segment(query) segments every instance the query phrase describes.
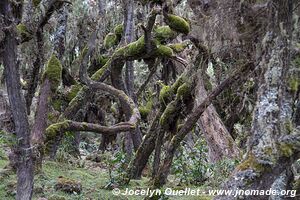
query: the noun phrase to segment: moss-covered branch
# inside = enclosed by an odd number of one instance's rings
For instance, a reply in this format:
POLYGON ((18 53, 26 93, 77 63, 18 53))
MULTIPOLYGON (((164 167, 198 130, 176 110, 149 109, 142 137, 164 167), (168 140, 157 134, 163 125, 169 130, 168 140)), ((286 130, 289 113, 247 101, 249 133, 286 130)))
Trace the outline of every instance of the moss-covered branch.
POLYGON ((65 121, 50 125, 46 130, 46 133, 47 141, 54 139, 58 133, 62 133, 68 131, 89 131, 101 134, 113 134, 126 131, 134 130, 135 128, 136 127, 131 124, 127 123, 123 123, 117 124, 113 126, 102 126, 97 124, 82 122, 78 122, 70 120, 65 120, 65 121))
POLYGON ((168 176, 170 168, 175 151, 179 147, 180 143, 191 130, 201 115, 216 97, 226 88, 242 77, 245 77, 247 73, 254 69, 254 63, 248 63, 244 65, 225 80, 211 92, 208 95, 196 109, 190 114, 187 117, 184 124, 172 139, 167 149, 166 155, 164 160, 154 181, 154 187, 160 187, 165 184, 167 176, 168 176))

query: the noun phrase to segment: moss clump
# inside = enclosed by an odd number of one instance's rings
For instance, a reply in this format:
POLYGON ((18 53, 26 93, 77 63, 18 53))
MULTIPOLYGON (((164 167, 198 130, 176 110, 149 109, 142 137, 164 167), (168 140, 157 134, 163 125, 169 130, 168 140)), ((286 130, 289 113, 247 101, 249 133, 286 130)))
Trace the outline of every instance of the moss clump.
POLYGON ((21 23, 17 25, 16 28, 19 35, 23 38, 30 38, 32 35, 29 31, 27 27, 22 23, 21 23))
POLYGON ((80 194, 82 190, 82 184, 78 181, 68 178, 63 177, 59 177, 56 184, 55 185, 55 190, 59 190, 67 193, 71 193, 71 194, 75 192, 78 194, 80 194))
POLYGON ((237 166, 237 169, 241 171, 245 170, 250 169, 256 170, 257 172, 261 172, 265 170, 265 166, 264 166, 258 162, 254 155, 252 154, 254 153, 251 153, 249 154, 247 159, 237 166))
POLYGON ((279 145, 279 149, 282 155, 286 157, 289 157, 293 155, 294 150, 292 145, 291 144, 281 143, 279 145))
POLYGON ((293 184, 293 189, 299 191, 300 189, 300 178, 299 178, 295 180, 293 184))
POLYGON ((124 28, 123 24, 121 24, 117 25, 114 29, 114 33, 115 33, 117 37, 121 39, 124 29, 124 28))
POLYGON ((40 4, 41 0, 32 0, 33 5, 36 7, 40 4))
POLYGON ((69 127, 69 122, 70 121, 66 120, 65 121, 50 125, 46 130, 46 134, 47 140, 50 140, 55 138, 58 132, 59 132, 64 129, 69 127))
POLYGON ((60 99, 56 99, 52 101, 52 105, 55 110, 60 111, 62 106, 62 101, 60 99))
POLYGON ((165 45, 159 45, 157 49, 157 54, 158 56, 169 57, 173 56, 173 54, 174 54, 172 49, 169 47, 165 45))
POLYGON ((169 86, 165 86, 167 85, 163 86, 160 92, 159 97, 160 102, 163 106, 163 104, 167 104, 167 101, 168 103, 171 95, 172 95, 171 91, 171 87, 169 86))
POLYGON ((295 77, 294 77, 290 79, 289 82, 289 87, 292 92, 297 92, 300 84, 299 81, 299 79, 295 77))
POLYGON ((152 107, 153 107, 153 103, 151 99, 150 102, 149 100, 145 106, 141 106, 139 107, 139 111, 141 115, 141 118, 144 120, 148 119, 147 118, 147 117, 151 111, 152 107))
POLYGON ((53 195, 49 197, 48 200, 66 200, 66 198, 62 196, 57 195, 53 195))
POLYGON ((165 110, 164 111, 160 119, 160 122, 161 126, 165 127, 166 126, 168 125, 169 120, 173 120, 172 116, 175 112, 176 114, 176 102, 174 101, 170 103, 169 103, 165 110))
POLYGON ((137 41, 131 43, 120 49, 119 53, 123 51, 124 51, 124 56, 137 56, 143 54, 145 51, 145 43, 144 36, 140 37, 137 41))
POLYGON ((76 97, 77 93, 81 90, 82 86, 79 84, 75 84, 77 85, 73 85, 72 84, 71 89, 66 95, 65 98, 67 102, 69 102, 74 98, 76 97))
POLYGON ((165 41, 174 39, 177 35, 178 34, 174 31, 168 26, 160 26, 154 29, 154 38, 161 42, 165 42, 165 41))
POLYGON ((180 33, 187 34, 190 32, 190 26, 188 22, 184 19, 178 16, 172 14, 168 14, 166 17, 166 22, 170 27, 171 29, 176 31, 180 33))
POLYGON ((60 84, 60 82, 62 78, 62 66, 60 62, 55 55, 52 55, 50 59, 47 64, 45 71, 43 75, 43 80, 47 79, 46 78, 50 81, 51 85, 51 90, 55 92, 60 84))
POLYGON ((101 67, 102 67, 106 64, 109 59, 110 58, 104 55, 100 55, 97 60, 97 61, 100 66, 101 67))
POLYGON ((189 84, 188 83, 184 83, 178 88, 176 96, 178 98, 186 98, 190 96, 191 92, 191 88, 189 84))
POLYGON ((117 35, 113 33, 108 33, 110 34, 107 34, 104 40, 104 47, 107 49, 109 49, 114 46, 118 44, 118 39, 117 35))
POLYGON ((168 45, 175 53, 179 53, 185 50, 185 49, 188 45, 188 42, 183 42, 185 43, 177 43, 168 45))

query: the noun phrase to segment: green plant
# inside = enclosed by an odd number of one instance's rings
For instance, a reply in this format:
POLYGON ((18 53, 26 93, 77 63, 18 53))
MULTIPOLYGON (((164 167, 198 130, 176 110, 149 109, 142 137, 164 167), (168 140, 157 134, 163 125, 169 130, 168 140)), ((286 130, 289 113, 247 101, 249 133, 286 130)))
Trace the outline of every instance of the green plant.
POLYGON ((108 187, 113 184, 121 184, 123 181, 125 177, 126 173, 126 168, 129 161, 126 158, 126 156, 124 152, 118 152, 114 153, 110 152, 105 152, 104 155, 104 163, 105 163, 108 170, 109 179, 108 183, 106 187, 108 187))
POLYGON ((194 145, 194 146, 191 147, 186 144, 186 145, 182 144, 180 148, 177 156, 175 160, 172 168, 172 172, 180 181, 180 183, 188 184, 201 185, 209 178, 209 174, 211 173, 211 164, 208 162, 207 157, 207 153, 208 151, 206 143, 204 139, 203 138, 199 138, 194 145))

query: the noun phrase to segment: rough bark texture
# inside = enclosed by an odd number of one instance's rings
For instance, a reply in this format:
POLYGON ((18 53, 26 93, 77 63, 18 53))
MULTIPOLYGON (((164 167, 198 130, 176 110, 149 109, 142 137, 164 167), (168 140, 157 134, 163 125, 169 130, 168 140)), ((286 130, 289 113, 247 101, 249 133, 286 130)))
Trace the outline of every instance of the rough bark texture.
MULTIPOLYGON (((209 152, 209 159, 212 163, 220 160, 223 158, 236 158, 239 154, 239 150, 235 142, 226 128, 215 109, 213 105, 209 105, 203 113, 198 121, 201 126, 200 126, 203 133, 208 146, 209 152)), ((201 73, 199 74, 195 93, 196 105, 198 105, 207 97, 207 92, 204 86, 201 73)))
POLYGON ((51 97, 51 87, 49 79, 45 79, 47 80, 44 80, 41 86, 40 93, 38 100, 35 118, 35 122, 32 129, 31 134, 31 146, 35 146, 37 155, 35 155, 35 166, 38 171, 42 168, 43 150, 44 140, 45 136, 44 133, 47 127, 47 123, 49 107, 49 100, 51 97))
POLYGON ((16 36, 15 27, 13 23, 15 19, 21 19, 17 17, 21 12, 20 8, 13 7, 10 1, 6 0, 0 1, 0 14, 4 16, 4 25, 12 28, 5 30, 5 37, 1 45, 6 47, 5 51, 1 51, 1 56, 3 60, 4 67, 5 67, 4 71, 8 94, 14 122, 15 126, 15 130, 18 142, 15 148, 15 153, 17 157, 17 191, 16 200, 29 200, 32 198, 33 184, 33 167, 32 150, 30 144, 30 133, 29 126, 26 109, 26 105, 25 100, 21 93, 20 77, 19 70, 19 65, 17 61, 17 43, 16 36), (14 8, 17 14, 12 12, 14 8))
MULTIPOLYGON (((262 46, 263 50, 262 59, 259 65, 263 72, 260 81, 260 86, 258 94, 258 99, 253 117, 252 129, 246 159, 238 166, 233 174, 224 185, 224 189, 230 189, 234 190, 241 189, 255 189, 262 190, 270 188, 274 182, 299 156, 299 137, 300 131, 292 124, 293 97, 293 93, 289 87, 288 81, 291 74, 291 67, 290 63, 291 53, 291 42, 292 27, 293 1, 274 0, 268 7, 269 23, 262 46)), ((268 197, 262 196, 245 196, 244 199, 265 199, 268 197)), ((238 199, 230 196, 220 196, 215 199, 238 199)))

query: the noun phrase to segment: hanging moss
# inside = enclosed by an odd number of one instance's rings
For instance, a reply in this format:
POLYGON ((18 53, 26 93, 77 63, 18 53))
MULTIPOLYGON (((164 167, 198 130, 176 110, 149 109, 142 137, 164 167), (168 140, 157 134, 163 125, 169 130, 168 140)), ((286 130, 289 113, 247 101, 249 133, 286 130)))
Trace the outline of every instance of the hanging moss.
POLYGON ((22 23, 21 23, 16 26, 18 34, 23 38, 28 38, 32 37, 32 35, 29 31, 27 27, 22 23))
POLYGON ((55 92, 60 84, 60 83, 62 76, 62 66, 60 62, 55 55, 52 55, 50 59, 47 64, 45 71, 43 75, 43 80, 45 80, 45 78, 48 78, 51 84, 51 90, 55 92))
POLYGON ((174 31, 168 26, 160 26, 154 29, 154 38, 160 41, 161 42, 166 42, 164 41, 175 39, 178 34, 174 31))
POLYGON ((36 7, 38 7, 41 1, 42 0, 32 0, 33 5, 36 7))
POLYGON ((184 19, 178 16, 172 14, 168 14, 166 17, 166 22, 170 27, 171 29, 180 33, 187 34, 190 32, 190 26, 188 22, 184 19))
POLYGON ((123 24, 121 24, 117 25, 114 29, 114 32, 119 39, 121 39, 121 38, 123 34, 124 29, 123 24))
POLYGON ((108 49, 116 45, 117 45, 118 41, 117 35, 113 33, 108 33, 110 34, 107 34, 104 40, 104 46, 107 50, 108 49))

